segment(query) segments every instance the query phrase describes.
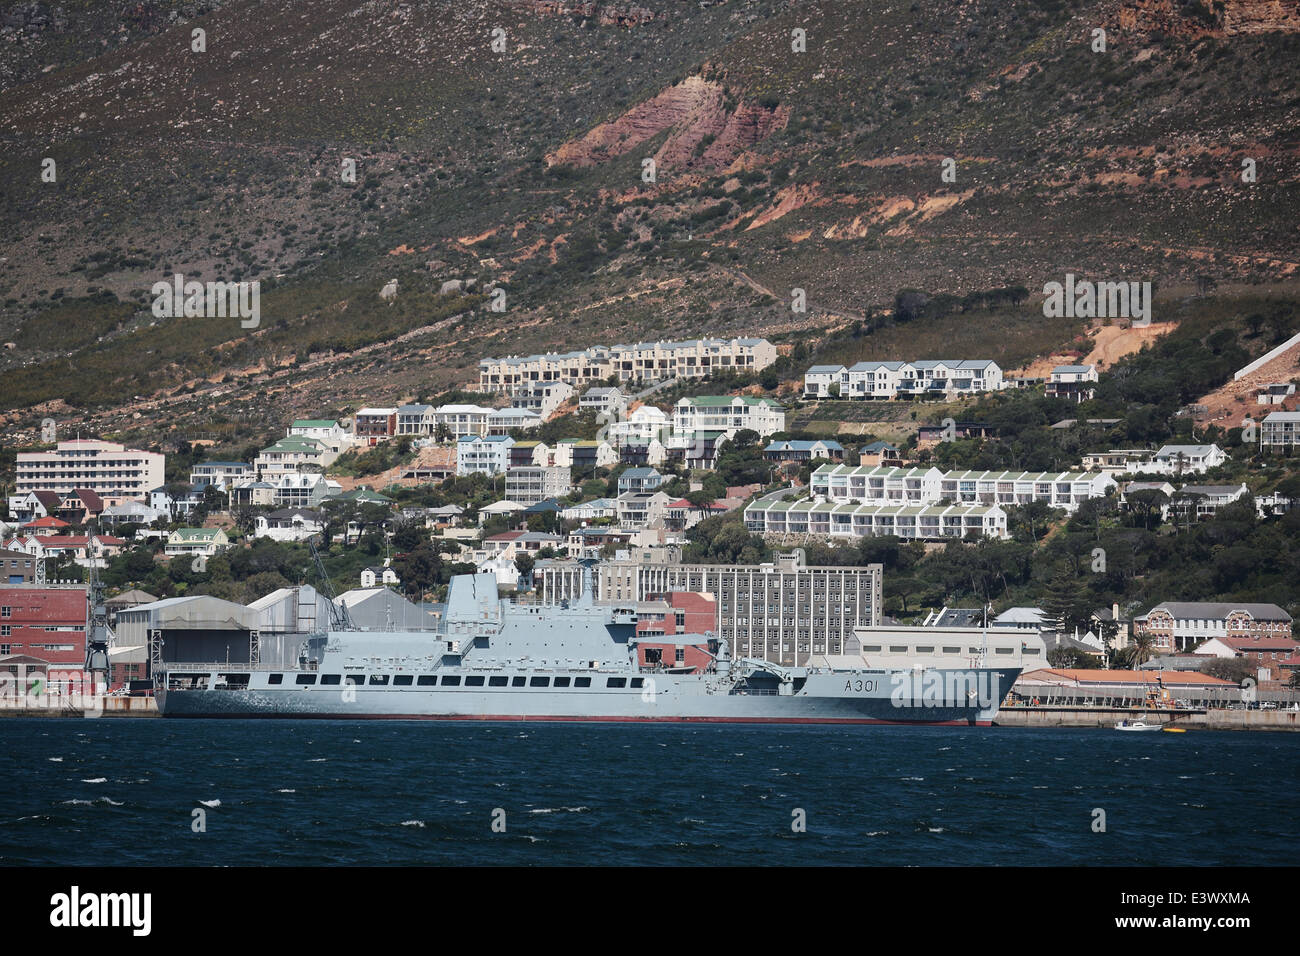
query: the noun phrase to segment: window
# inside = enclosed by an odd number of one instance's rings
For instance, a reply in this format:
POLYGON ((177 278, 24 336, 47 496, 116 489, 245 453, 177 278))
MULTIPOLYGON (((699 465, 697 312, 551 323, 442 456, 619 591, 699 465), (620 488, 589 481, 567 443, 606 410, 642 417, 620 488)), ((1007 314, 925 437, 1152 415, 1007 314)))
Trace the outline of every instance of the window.
POLYGON ((1009 655, 1014 653, 1015 649, 1011 647, 998 647, 994 649, 996 654, 1000 654, 1009 655))
POLYGON ((417 680, 417 686, 433 686, 437 683, 437 679, 436 675, 420 675, 417 680))
POLYGON ((12 608, 8 606, 3 606, 5 607, 0 607, 0 617, 6 618, 10 618, 12 615, 12 608))
POLYGON ((630 687, 638 689, 644 687, 644 678, 632 678, 630 687))
POLYGON ((578 688, 589 688, 591 685, 591 677, 576 677, 573 685, 578 688))
POLYGON ((461 677, 458 675, 447 675, 442 677, 441 686, 459 686, 461 683, 461 677))
POLYGON ((557 688, 570 686, 571 678, 566 676, 561 677, 555 677, 553 686, 557 688))
POLYGON ((371 675, 369 678, 369 685, 387 685, 389 682, 389 675, 371 675))
POLYGON ((320 684, 325 685, 334 685, 336 686, 341 684, 342 675, 338 674, 326 674, 321 676, 320 684))
POLYGON ((943 646, 942 653, 946 655, 958 655, 962 652, 960 646, 943 646))
POLYGON ((890 653, 908 653, 908 647, 903 645, 891 645, 889 648, 890 653))
POLYGON ((313 674, 299 674, 296 678, 296 685, 314 685, 317 679, 317 675, 313 674))
POLYGON ((530 677, 529 686, 534 687, 548 687, 550 684, 550 678, 538 676, 530 677))
POLYGON ((0 636, 4 636, 6 637, 11 636, 12 632, 12 625, 0 625, 0 636))
POLYGON ((360 686, 364 685, 366 679, 364 674, 348 674, 346 677, 346 682, 355 686, 360 686))
POLYGON ((282 684, 284 674, 275 674, 270 674, 268 678, 268 683, 272 685, 277 685, 282 684))
POLYGON ((413 683, 414 676, 409 674, 405 675, 395 675, 393 679, 393 686, 411 686, 413 683))
POLYGON ((521 687, 525 686, 526 681, 525 677, 521 676, 516 676, 512 678, 511 685, 515 687, 521 687))
POLYGON ((626 678, 608 678, 606 684, 607 688, 622 688, 626 686, 626 678))
POLYGON ((470 675, 465 678, 465 686, 483 686, 485 681, 484 675, 470 675))
POLYGON ((862 645, 862 651, 866 653, 878 653, 882 651, 882 645, 862 645))
POLYGON ((508 678, 504 676, 491 676, 489 679, 489 686, 494 687, 503 687, 507 686, 508 678))

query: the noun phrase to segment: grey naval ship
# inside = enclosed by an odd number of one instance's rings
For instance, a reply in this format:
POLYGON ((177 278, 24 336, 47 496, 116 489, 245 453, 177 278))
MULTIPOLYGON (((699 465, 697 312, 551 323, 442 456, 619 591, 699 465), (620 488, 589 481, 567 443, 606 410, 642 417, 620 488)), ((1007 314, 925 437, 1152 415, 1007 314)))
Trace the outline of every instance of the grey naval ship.
POLYGON ((642 721, 859 724, 873 723, 989 725, 1020 671, 1018 666, 986 667, 980 658, 923 664, 895 659, 873 667, 869 654, 835 659, 837 666, 788 666, 732 655, 726 641, 700 636, 709 663, 689 669, 642 664, 634 611, 593 603, 588 579, 582 599, 556 605, 529 605, 500 600, 494 574, 460 575, 452 579, 444 616, 436 629, 383 631, 349 629, 336 623, 304 641, 296 670, 251 665, 168 663, 155 676, 155 694, 163 716, 546 721, 642 721))

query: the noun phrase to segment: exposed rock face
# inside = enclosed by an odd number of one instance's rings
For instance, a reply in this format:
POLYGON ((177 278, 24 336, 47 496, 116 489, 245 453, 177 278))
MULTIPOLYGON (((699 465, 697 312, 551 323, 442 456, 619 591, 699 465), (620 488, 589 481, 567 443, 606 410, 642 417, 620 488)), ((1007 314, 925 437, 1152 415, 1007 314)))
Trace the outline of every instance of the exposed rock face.
POLYGON ((1300 32, 1300 0, 1126 0, 1118 13, 1120 26, 1126 30, 1185 36, 1213 35, 1226 36, 1272 32, 1300 32))
POLYGON ((619 7, 609 4, 600 4, 593 2, 565 2, 565 0, 523 0, 522 6, 531 11, 541 15, 567 17, 575 19, 595 19, 600 25, 632 27, 656 19, 655 13, 645 7, 633 6, 619 7))
POLYGON ((557 163, 588 166, 625 154, 664 131, 669 130, 669 136, 654 157, 658 167, 714 170, 728 166, 741 153, 785 125, 789 111, 781 107, 769 108, 756 104, 739 103, 729 113, 722 85, 698 76, 692 76, 631 109, 616 120, 598 126, 579 139, 567 143, 547 157, 549 165, 557 163))

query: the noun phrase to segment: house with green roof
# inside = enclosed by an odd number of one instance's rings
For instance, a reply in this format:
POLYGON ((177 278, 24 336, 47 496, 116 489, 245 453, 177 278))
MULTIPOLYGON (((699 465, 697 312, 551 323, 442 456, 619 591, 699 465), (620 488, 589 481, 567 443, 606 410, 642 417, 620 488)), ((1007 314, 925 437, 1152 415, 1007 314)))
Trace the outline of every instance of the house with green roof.
POLYGON ((222 528, 178 528, 170 534, 165 545, 165 553, 169 556, 181 556, 188 555, 210 557, 230 546, 230 541, 222 528))
POLYGON ((724 432, 729 438, 742 429, 751 429, 764 438, 785 429, 785 410, 779 403, 771 399, 752 396, 698 396, 679 400, 673 410, 673 426, 675 435, 707 431, 724 432))
POLYGON ((320 473, 338 458, 339 452, 318 439, 300 436, 287 436, 259 452, 253 463, 258 480, 273 482, 282 476, 309 472, 320 473))

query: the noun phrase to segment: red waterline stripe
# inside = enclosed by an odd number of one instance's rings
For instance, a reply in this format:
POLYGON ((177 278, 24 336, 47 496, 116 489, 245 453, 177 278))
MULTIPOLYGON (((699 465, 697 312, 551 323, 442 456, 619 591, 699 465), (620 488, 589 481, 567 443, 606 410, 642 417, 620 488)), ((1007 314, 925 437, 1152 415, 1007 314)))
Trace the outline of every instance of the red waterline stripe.
MULTIPOLYGON (((278 713, 175 713, 162 715, 172 718, 230 719, 267 718, 292 719, 471 721, 518 722, 648 722, 791 724, 864 724, 936 726, 970 726, 971 722, 963 719, 940 721, 894 721, 871 718, 787 718, 684 716, 645 717, 627 716, 591 716, 491 715, 366 714, 278 713)), ((991 720, 975 721, 976 726, 987 727, 992 726, 991 720)))

